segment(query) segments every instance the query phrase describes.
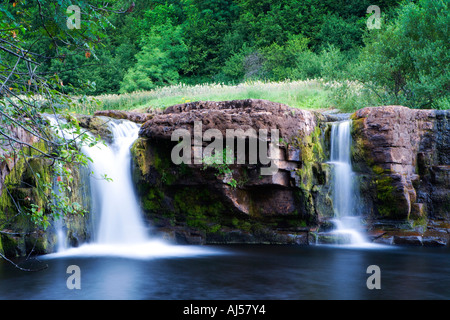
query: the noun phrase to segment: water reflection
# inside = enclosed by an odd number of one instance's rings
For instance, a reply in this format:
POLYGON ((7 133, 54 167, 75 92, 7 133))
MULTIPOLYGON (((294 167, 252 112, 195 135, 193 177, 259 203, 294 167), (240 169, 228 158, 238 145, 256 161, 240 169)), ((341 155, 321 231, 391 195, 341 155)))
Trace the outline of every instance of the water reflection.
POLYGON ((63 257, 45 260, 49 267, 44 271, 29 273, 20 271, 3 261, 0 264, 0 299, 240 299, 270 299, 285 300, 308 299, 450 299, 450 281, 448 276, 450 269, 450 257, 448 249, 419 248, 399 248, 392 250, 343 249, 332 247, 258 246, 232 246, 227 248, 212 247, 229 253, 224 255, 207 255, 191 257, 163 257, 148 259, 133 259, 117 257, 63 257), (81 272, 81 290, 69 290, 66 286, 67 275, 66 270, 70 264, 79 265, 81 272), (381 290, 369 290, 366 286, 366 281, 369 275, 365 271, 369 265, 379 265, 381 272, 381 290))

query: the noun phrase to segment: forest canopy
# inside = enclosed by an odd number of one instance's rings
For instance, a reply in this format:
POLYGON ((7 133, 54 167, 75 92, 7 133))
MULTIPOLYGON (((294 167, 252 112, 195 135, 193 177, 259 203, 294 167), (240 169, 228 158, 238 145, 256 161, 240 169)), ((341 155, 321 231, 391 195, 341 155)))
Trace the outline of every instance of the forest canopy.
MULTIPOLYGON (((358 81, 374 94, 378 104, 401 104, 415 108, 448 108, 449 79, 448 74, 449 57, 448 38, 449 13, 447 0, 358 0, 350 1, 338 0, 215 0, 211 1, 189 0, 143 0, 134 2, 125 0, 113 1, 102 12, 109 12, 100 29, 96 22, 101 10, 94 15, 82 14, 79 32, 85 37, 92 39, 83 46, 58 45, 46 32, 58 27, 49 23, 46 31, 36 27, 43 12, 49 14, 58 7, 62 13, 71 1, 11 1, 2 5, 3 23, 13 20, 21 26, 21 39, 43 56, 55 56, 56 48, 58 59, 46 59, 40 67, 41 71, 58 76, 58 82, 65 86, 60 89, 69 94, 80 93, 94 95, 140 91, 177 84, 221 83, 235 84, 250 80, 273 81, 319 79, 330 81, 358 81), (368 22, 374 14, 367 9, 371 6, 379 8, 379 28, 369 28, 368 22)), ((81 6, 100 7, 101 1, 77 1, 81 6)), ((64 26, 67 14, 51 22, 64 26)), ((12 32, 3 32, 2 38, 14 39, 12 32)))

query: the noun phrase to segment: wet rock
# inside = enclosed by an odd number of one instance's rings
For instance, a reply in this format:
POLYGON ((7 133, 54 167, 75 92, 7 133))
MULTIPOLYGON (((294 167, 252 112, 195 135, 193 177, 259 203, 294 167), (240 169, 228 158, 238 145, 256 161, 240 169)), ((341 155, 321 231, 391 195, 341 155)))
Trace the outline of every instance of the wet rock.
POLYGON ((339 245, 350 244, 352 241, 351 237, 349 234, 341 233, 327 232, 325 233, 318 233, 317 236, 317 244, 334 244, 339 245))
MULTIPOLYGON (((364 179, 365 183, 361 184, 361 193, 364 203, 369 204, 368 210, 374 219, 394 219, 400 221, 416 221, 421 224, 426 220, 440 219, 449 220, 450 216, 449 142, 450 136, 449 111, 427 110, 417 110, 399 106, 367 107, 352 114, 353 124, 352 136, 354 141, 353 160, 355 171, 364 179)), ((410 242, 418 242, 409 238, 410 242)))
POLYGON ((111 118, 103 116, 78 115, 75 115, 75 119, 76 118, 80 126, 85 129, 90 133, 95 136, 101 138, 108 143, 112 143, 113 135, 109 127, 109 123, 114 120, 111 118))
MULTIPOLYGON (((56 251, 56 231, 52 224, 53 220, 50 216, 50 208, 51 190, 38 187, 37 177, 45 184, 52 185, 56 177, 53 176, 52 166, 53 162, 31 148, 22 148, 22 157, 4 157, 8 160, 0 161, 0 168, 4 168, 0 182, 0 215, 2 231, 0 239, 0 251, 8 257, 17 257, 31 254, 44 254, 56 251), (45 229, 33 222, 28 214, 32 204, 45 215, 49 218, 50 225, 45 229)), ((84 208, 88 209, 89 196, 84 193, 87 184, 81 177, 84 171, 75 164, 66 164, 67 168, 71 170, 73 180, 67 182, 67 196, 71 203, 77 202, 84 208)), ((83 243, 90 237, 89 220, 89 214, 83 215, 73 214, 65 217, 66 221, 71 221, 66 226, 69 237, 83 243)), ((22 136, 23 141, 28 141, 37 149, 47 152, 45 143, 30 137, 22 136)))
POLYGON ((102 116, 111 118, 116 119, 123 119, 131 121, 137 123, 143 123, 151 119, 154 115, 155 114, 149 113, 142 113, 129 111, 117 110, 99 110, 94 113, 94 116, 102 116))
POLYGON ((447 237, 429 236, 425 236, 422 238, 422 242, 423 246, 430 247, 438 247, 447 246, 448 244, 448 239, 447 237))
POLYGON ((422 238, 421 236, 410 235, 410 236, 404 235, 406 236, 398 235, 394 235, 393 238, 393 244, 398 245, 405 245, 418 246, 422 246, 423 243, 422 238))
POLYGON ((372 241, 373 243, 377 244, 390 245, 394 244, 394 236, 385 234, 382 235, 378 237, 373 238, 372 241))

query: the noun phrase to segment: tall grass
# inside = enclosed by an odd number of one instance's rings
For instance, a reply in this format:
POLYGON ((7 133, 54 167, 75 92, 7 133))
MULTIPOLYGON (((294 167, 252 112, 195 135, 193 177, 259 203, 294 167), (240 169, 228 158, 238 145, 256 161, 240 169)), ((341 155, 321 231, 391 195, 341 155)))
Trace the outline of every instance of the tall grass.
POLYGON ((286 104, 292 107, 307 109, 326 109, 331 107, 329 97, 329 93, 320 80, 309 80, 303 81, 264 82, 260 81, 247 82, 236 85, 229 85, 214 83, 210 84, 192 85, 181 84, 158 88, 148 91, 141 91, 132 93, 120 94, 109 94, 92 97, 91 102, 86 101, 74 107, 72 107, 70 111, 78 113, 91 114, 98 110, 131 110, 143 112, 153 109, 163 109, 169 106, 177 104, 201 100, 219 101, 224 100, 246 99, 250 98, 255 99, 263 99, 286 104))
POLYGON ((163 109, 171 105, 202 100, 217 101, 243 99, 263 99, 286 104, 294 108, 321 110, 336 108, 348 111, 364 106, 368 102, 361 94, 360 87, 354 83, 345 83, 345 85, 337 83, 328 83, 319 79, 317 80, 270 82, 250 81, 235 85, 228 85, 217 83, 193 85, 181 84, 158 88, 148 91, 120 94, 108 94, 92 97, 91 102, 85 101, 74 107, 69 111, 86 114, 92 114, 97 110, 121 110, 146 112, 152 109, 163 109))

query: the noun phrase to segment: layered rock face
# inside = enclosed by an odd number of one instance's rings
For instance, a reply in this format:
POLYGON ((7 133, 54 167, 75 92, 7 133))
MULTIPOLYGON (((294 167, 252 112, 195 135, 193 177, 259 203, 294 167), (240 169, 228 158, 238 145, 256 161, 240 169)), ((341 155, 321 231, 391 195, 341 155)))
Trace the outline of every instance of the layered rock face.
MULTIPOLYGON (((112 137, 106 123, 124 118, 142 124, 139 137, 132 147, 132 170, 143 212, 154 230, 180 243, 262 243, 307 244, 315 243, 318 234, 332 227, 329 221, 334 215, 331 185, 332 171, 328 163, 329 157, 331 123, 339 118, 317 112, 295 109, 279 103, 253 99, 245 100, 214 102, 195 102, 172 106, 162 112, 151 114, 117 111, 98 111, 95 116, 76 115, 80 126, 110 142, 112 137), (208 163, 202 153, 214 144, 219 157, 208 163), (218 137, 223 137, 225 143, 229 132, 233 133, 233 151, 228 159, 229 144, 216 144, 218 137), (173 158, 186 152, 189 156, 180 163, 173 158), (276 168, 271 174, 263 174, 263 169, 276 168), (241 141, 246 148, 238 149, 241 141), (216 160, 232 159, 229 163, 216 160)), ((352 115, 352 160, 360 191, 360 211, 373 241, 390 244, 440 246, 449 245, 450 223, 450 111, 413 110, 398 105, 360 109, 352 115)), ((24 254, 32 250, 41 254, 55 251, 56 235, 53 229, 37 230, 30 223, 27 216, 17 216, 16 204, 25 208, 33 202, 45 207, 33 181, 32 171, 37 172, 50 184, 52 178, 51 165, 26 147, 21 161, 6 150, 0 165, 0 218, 4 221, 11 219, 1 232, 0 250, 9 256, 24 254)), ((65 226, 69 242, 74 245, 89 239, 91 222, 88 215, 81 219, 77 217, 66 217, 65 226)), ((73 199, 89 210, 89 192, 82 169, 73 168, 74 178, 70 185, 73 199)), ((39 141, 18 130, 17 139, 42 148, 39 141)))
POLYGON ((215 243, 230 242, 283 243, 310 243, 310 226, 317 226, 319 215, 331 215, 330 210, 317 211, 321 204, 329 200, 327 184, 328 172, 325 162, 326 152, 324 134, 327 118, 319 113, 290 108, 285 105, 262 100, 239 100, 216 102, 196 102, 173 106, 144 123, 140 131, 140 138, 133 147, 136 183, 147 215, 161 227, 172 233, 173 237, 182 238, 189 242, 215 243), (237 160, 241 156, 234 150, 232 163, 207 165, 203 160, 196 163, 194 157, 197 152, 203 150, 212 142, 205 138, 211 128, 224 139, 230 131, 239 130, 254 134, 246 136, 245 161, 239 164, 237 160), (171 159, 172 151, 178 143, 171 138, 178 128, 189 134, 190 162, 175 165, 171 159), (251 149, 251 141, 258 141, 258 151, 265 148, 269 149, 271 143, 276 146, 270 160, 277 170, 272 174, 263 175, 261 169, 268 166, 259 161, 252 163, 248 160, 257 149, 251 149), (204 138, 199 143, 194 137, 197 132, 204 138))
POLYGON ((442 244, 448 242, 447 227, 450 216, 450 113, 446 111, 428 110, 414 110, 399 106, 386 106, 380 107, 366 108, 359 110, 353 115, 354 163, 355 170, 361 174, 361 191, 371 223, 370 228, 389 241, 394 241, 394 236, 387 231, 395 229, 405 231, 405 235, 410 235, 413 242, 434 241, 442 244))
MULTIPOLYGON (((285 242, 309 243, 314 240, 316 232, 327 227, 328 218, 333 217, 328 160, 330 122, 337 119, 315 112, 293 109, 283 105, 261 100, 241 100, 243 101, 197 102, 173 106, 144 123, 134 149, 137 181, 146 211, 152 219, 156 217, 164 227, 173 230, 191 226, 197 242, 285 242), (277 128, 280 132, 279 152, 274 159, 279 170, 273 175, 265 176, 258 174, 261 165, 230 165, 227 171, 200 165, 174 166, 169 153, 175 147, 171 137, 174 131, 181 128, 194 135, 196 122, 202 123, 201 132, 205 133, 209 129, 216 129, 225 135, 227 129, 246 129, 277 128), (206 198, 207 207, 202 206, 206 198)), ((360 187, 361 196, 360 211, 365 218, 367 228, 375 242, 422 245, 446 245, 448 241, 450 183, 449 178, 449 111, 413 110, 398 105, 360 109, 352 115, 353 163, 360 187)), ((195 142, 193 138, 191 145, 195 154, 195 142)))

